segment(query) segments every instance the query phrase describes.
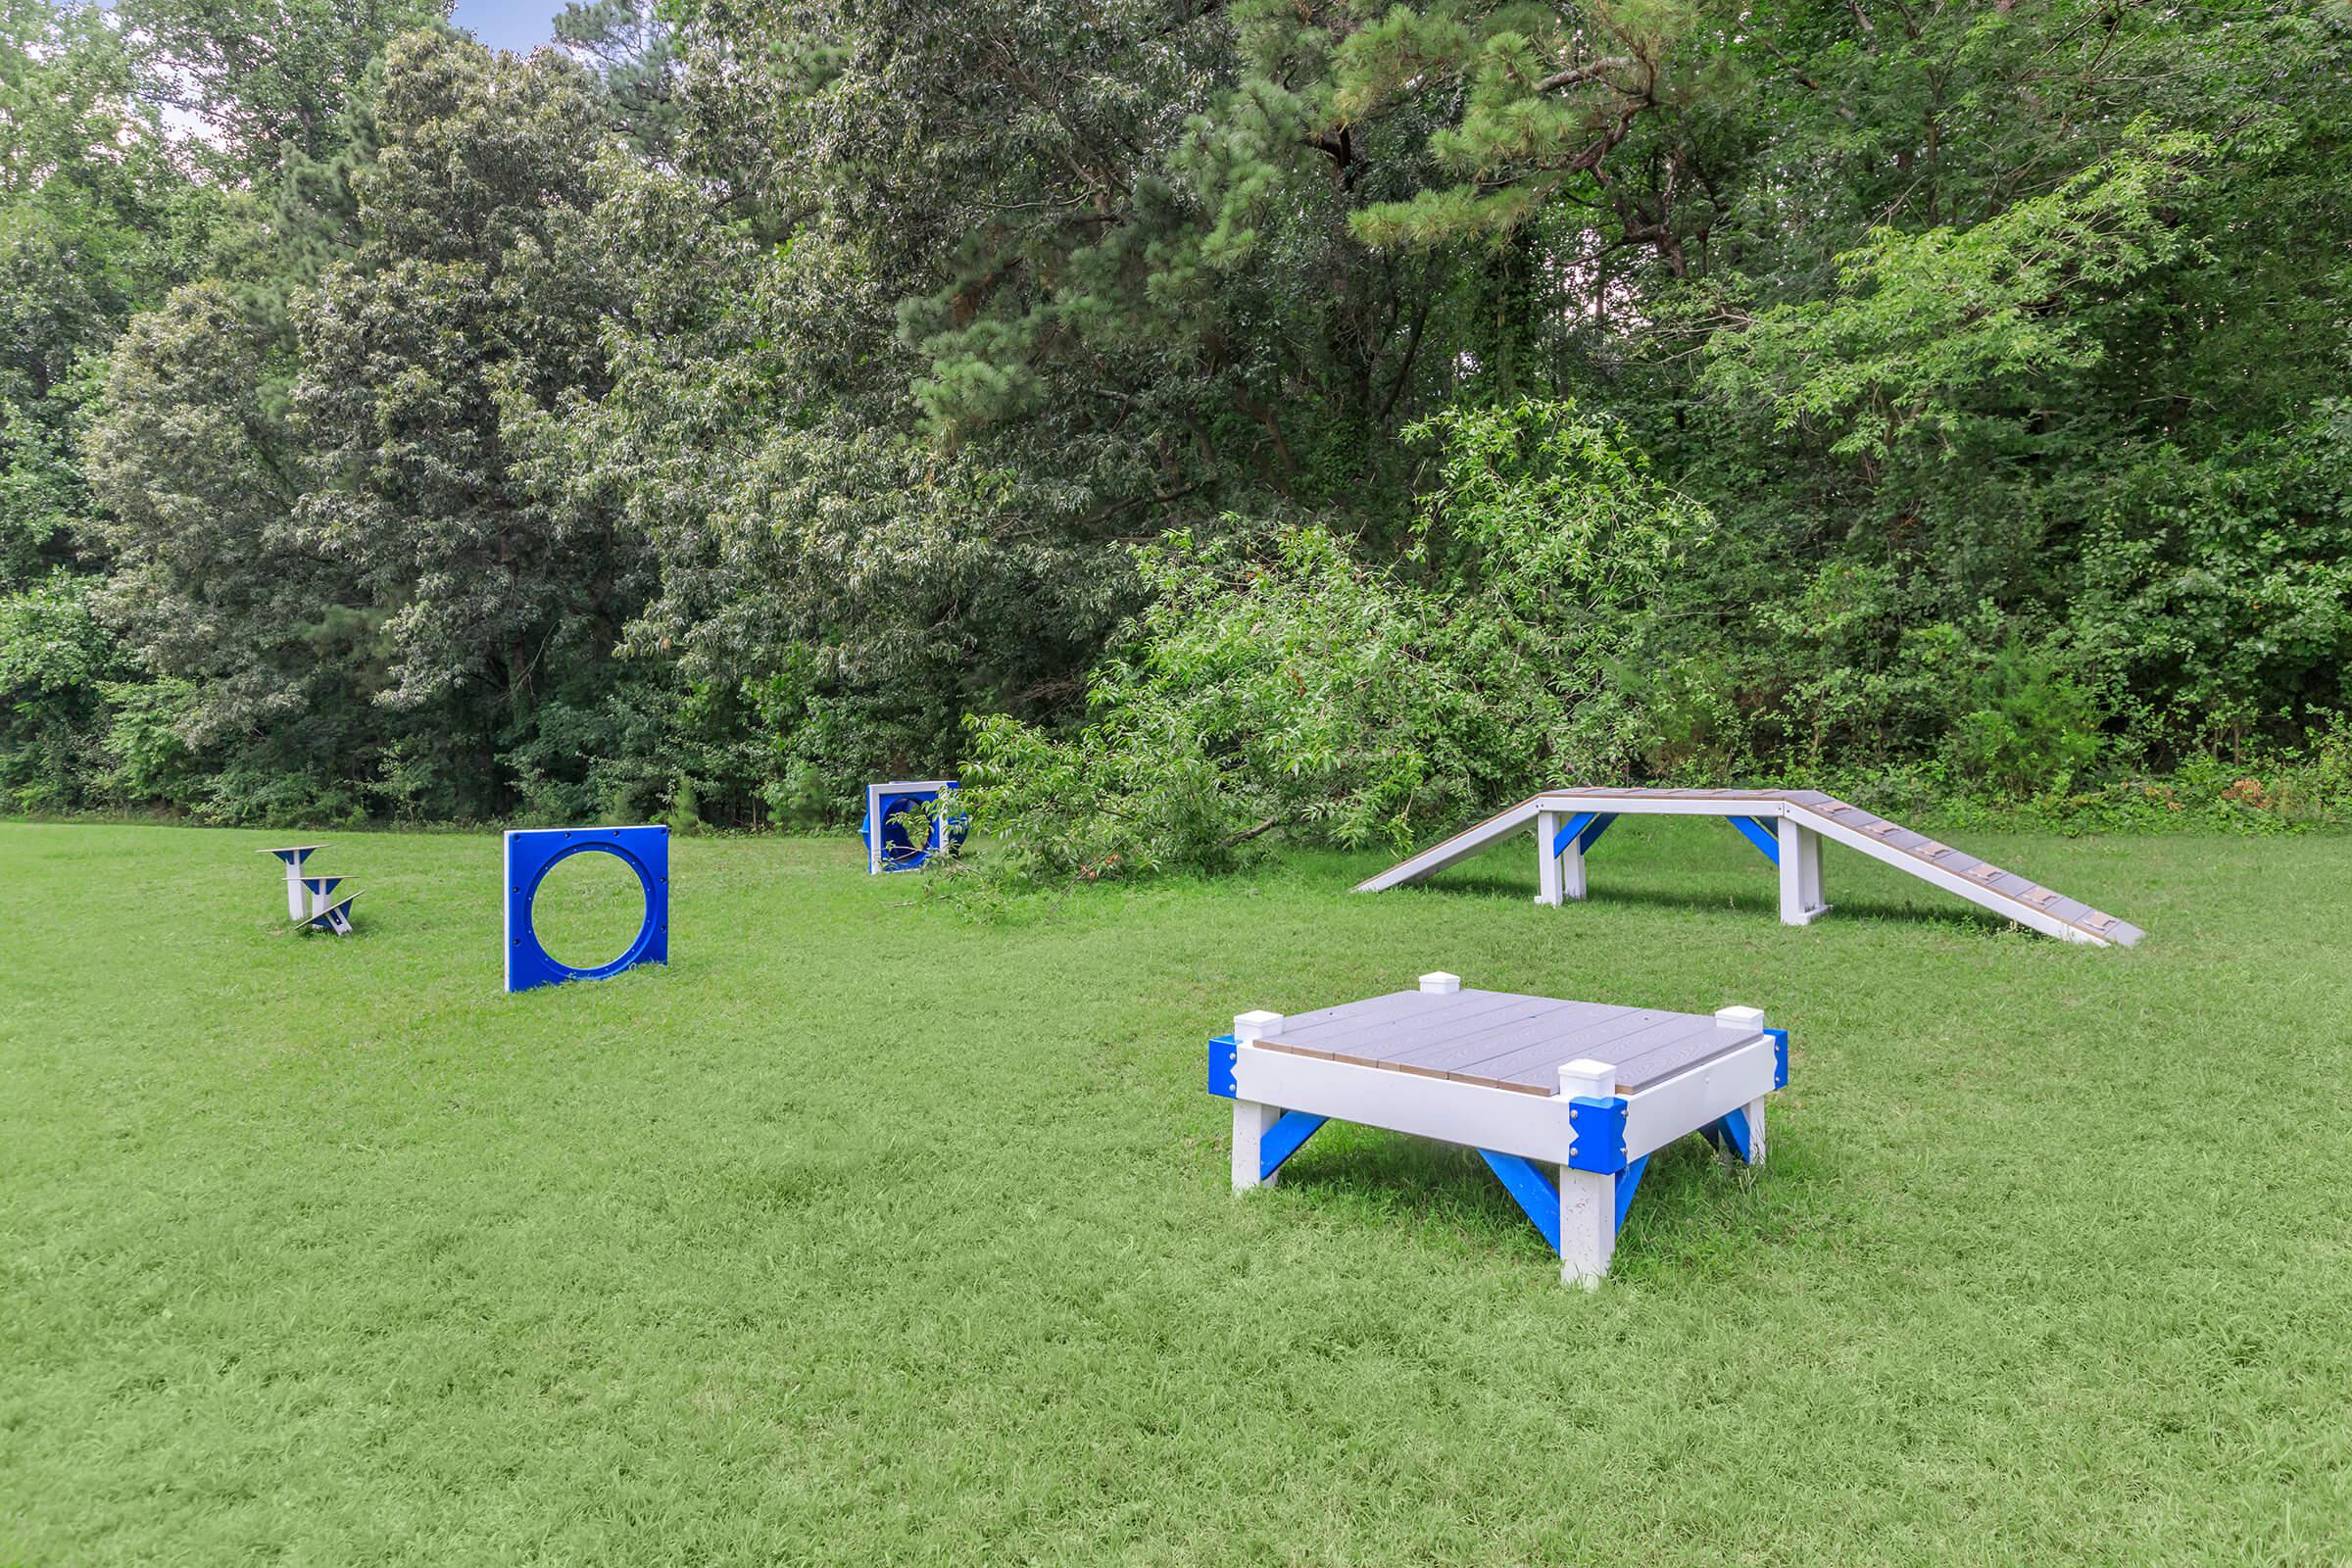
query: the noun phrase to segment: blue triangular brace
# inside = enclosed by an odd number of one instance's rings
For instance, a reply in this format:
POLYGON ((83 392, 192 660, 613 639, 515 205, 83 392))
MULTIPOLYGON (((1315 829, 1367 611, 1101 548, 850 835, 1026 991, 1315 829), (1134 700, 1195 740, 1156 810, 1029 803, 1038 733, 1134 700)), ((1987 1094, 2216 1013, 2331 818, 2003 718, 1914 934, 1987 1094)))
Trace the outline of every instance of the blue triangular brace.
POLYGON ((1551 848, 1551 855, 1556 858, 1565 853, 1571 842, 1575 842, 1580 854, 1590 852, 1598 839, 1617 818, 1617 813, 1585 812, 1570 818, 1555 835, 1551 848))
MULTIPOLYGON (((1556 1186, 1535 1163, 1519 1155, 1482 1149, 1478 1152, 1556 1254, 1559 1250, 1559 1198, 1556 1186)), ((1647 1154, 1631 1161, 1616 1175, 1614 1228, 1620 1231, 1646 1165, 1647 1154)))
POLYGON ((1737 829, 1775 865, 1779 864, 1780 852, 1777 831, 1764 821, 1754 817, 1735 815, 1726 819, 1737 829))
POLYGON ((1742 1161, 1752 1161, 1752 1131, 1743 1109, 1734 1109, 1710 1124, 1703 1130, 1706 1137, 1720 1147, 1726 1144, 1733 1148, 1742 1161))
POLYGON ((1284 1113, 1260 1138, 1260 1181, 1270 1179, 1278 1170, 1325 1122, 1327 1118, 1292 1109, 1284 1113))

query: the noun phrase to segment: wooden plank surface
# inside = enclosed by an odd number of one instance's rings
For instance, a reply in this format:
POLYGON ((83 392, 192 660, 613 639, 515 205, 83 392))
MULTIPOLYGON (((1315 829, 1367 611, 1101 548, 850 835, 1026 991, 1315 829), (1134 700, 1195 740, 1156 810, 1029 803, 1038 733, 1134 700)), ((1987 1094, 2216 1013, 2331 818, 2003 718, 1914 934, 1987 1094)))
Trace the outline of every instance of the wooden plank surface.
POLYGON ((1711 1016, 1495 992, 1466 991, 1449 994, 1395 993, 1303 1013, 1255 1043, 1260 1049, 1544 1096, 1557 1094, 1559 1066, 1582 1057, 1617 1067, 1619 1091, 1630 1093, 1757 1039, 1756 1032, 1722 1026, 1711 1016))

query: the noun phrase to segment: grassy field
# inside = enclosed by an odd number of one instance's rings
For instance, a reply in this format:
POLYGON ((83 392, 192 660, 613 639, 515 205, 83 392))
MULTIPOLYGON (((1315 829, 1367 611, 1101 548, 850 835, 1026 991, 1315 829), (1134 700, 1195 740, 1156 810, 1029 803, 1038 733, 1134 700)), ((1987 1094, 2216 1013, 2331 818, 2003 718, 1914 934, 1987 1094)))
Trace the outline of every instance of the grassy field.
MULTIPOLYGON (((1303 856, 1233 884, 1102 892, 983 921, 904 878, 866 879, 854 840, 679 841, 671 965, 599 984, 501 995, 497 836, 331 834, 318 863, 363 888, 354 939, 290 938, 268 835, 161 828, 0 826, 0 1563, 1506 1562, 2342 1562, 2352 1558, 2352 1236, 2345 1083, 2352 1064, 2352 840, 1963 838, 1964 845, 2150 928, 2137 951, 2084 950, 2012 931, 1832 847, 1827 919, 1781 929, 1764 862, 1720 824, 1625 819, 1595 857, 1590 906, 1536 908, 1524 852, 1470 863, 1427 890, 1349 897, 1372 860, 1303 856), (1653 1160, 1603 1291, 1579 1293, 1473 1153, 1334 1125, 1294 1159, 1279 1191, 1230 1196, 1225 1103, 1202 1092, 1205 1041, 1248 1007, 1293 1010, 1398 987, 1437 967, 1484 986, 1691 1010, 1753 1003, 1795 1033, 1767 1170, 1743 1183, 1690 1142, 1653 1160)), ((633 896, 582 886, 565 920, 581 956, 633 920, 633 896)))

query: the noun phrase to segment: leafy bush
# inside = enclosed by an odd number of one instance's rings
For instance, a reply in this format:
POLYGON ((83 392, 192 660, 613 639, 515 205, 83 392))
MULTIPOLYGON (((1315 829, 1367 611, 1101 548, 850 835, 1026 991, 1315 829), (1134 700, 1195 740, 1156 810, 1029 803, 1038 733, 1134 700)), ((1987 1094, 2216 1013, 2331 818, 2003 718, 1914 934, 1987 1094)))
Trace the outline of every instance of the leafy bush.
MULTIPOLYGON (((1142 575, 1157 597, 1091 680, 1088 724, 1064 740, 1003 716, 974 721, 966 802, 1023 876, 1091 879, 1161 869, 1225 870, 1274 828, 1315 843, 1402 845, 1434 824, 1558 777, 1621 779, 1661 743, 1660 715, 1625 676, 1653 634, 1655 601, 1708 522, 1703 509, 1656 483, 1608 424, 1566 404, 1522 403, 1508 409, 1453 412, 1413 432, 1440 442, 1440 486, 1423 501, 1408 565, 1427 580, 1364 564, 1329 530, 1294 524, 1253 530, 1232 518, 1230 536, 1207 544, 1179 533, 1138 552, 1142 575)), ((1692 704, 1678 693, 1673 732, 1690 734, 1692 704)))

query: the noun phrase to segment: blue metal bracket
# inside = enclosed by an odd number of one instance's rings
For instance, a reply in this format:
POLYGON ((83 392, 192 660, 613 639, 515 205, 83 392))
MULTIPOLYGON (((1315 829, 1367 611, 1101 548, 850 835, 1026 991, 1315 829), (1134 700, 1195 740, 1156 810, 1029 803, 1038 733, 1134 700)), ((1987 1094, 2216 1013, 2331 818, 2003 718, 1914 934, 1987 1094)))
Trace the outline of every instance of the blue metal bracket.
POLYGON ((1207 1089, 1210 1094, 1229 1099, 1237 1098, 1235 1081, 1238 1048, 1235 1038, 1231 1034, 1212 1038, 1209 1043, 1207 1078, 1207 1089))
POLYGON ((1324 1124, 1327 1118, 1300 1111, 1285 1111, 1260 1138, 1260 1180, 1267 1180, 1324 1124))
POLYGON ((1616 1178, 1614 1193, 1614 1211, 1613 1226, 1615 1230, 1621 1232, 1632 1201, 1641 1181, 1649 1156, 1646 1154, 1630 1162, 1616 1178))
POLYGON ((1625 1130, 1627 1103, 1623 1098, 1572 1098, 1569 1106, 1572 1140, 1569 1167, 1610 1175, 1627 1168, 1625 1130))
POLYGON ((1764 820, 1747 816, 1734 815, 1726 818, 1736 828, 1777 867, 1780 856, 1777 831, 1764 820))
POLYGON ((1559 1200, 1556 1188, 1534 1163, 1519 1155, 1482 1149, 1477 1151, 1556 1254, 1559 1250, 1559 1200))
POLYGON ((1773 1087, 1777 1090, 1786 1087, 1788 1081, 1789 1061, 1789 1032, 1786 1029, 1767 1028, 1763 1032, 1774 1041, 1776 1065, 1773 1087))
POLYGON ((1617 813, 1585 812, 1569 819, 1555 836, 1551 848, 1551 855, 1556 858, 1563 854, 1573 840, 1580 854, 1589 853, 1599 838, 1617 818, 1617 813))

